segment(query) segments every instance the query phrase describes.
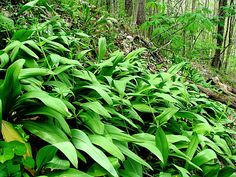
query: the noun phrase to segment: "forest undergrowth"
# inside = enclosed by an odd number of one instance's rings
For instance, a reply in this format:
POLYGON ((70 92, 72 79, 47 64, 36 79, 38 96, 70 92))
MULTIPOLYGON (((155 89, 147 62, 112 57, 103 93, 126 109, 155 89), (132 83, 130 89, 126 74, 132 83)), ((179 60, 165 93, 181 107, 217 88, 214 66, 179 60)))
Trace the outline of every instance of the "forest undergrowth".
POLYGON ((121 25, 118 19, 113 18, 106 12, 86 2, 71 1, 65 2, 35 0, 19 6, 4 5, 0 19, 1 40, 0 61, 0 120, 1 130, 0 153, 0 177, 12 176, 19 177, 39 176, 44 177, 66 177, 116 176, 133 177, 152 176, 169 177, 173 176, 186 177, 190 176, 223 177, 235 176, 236 151, 235 110, 230 107, 230 103, 226 105, 210 99, 197 88, 199 84, 210 89, 214 89, 197 70, 193 69, 187 61, 172 65, 167 57, 163 63, 157 63, 151 59, 152 55, 148 49, 139 44, 134 42, 135 36, 123 36, 124 39, 119 40, 121 25))

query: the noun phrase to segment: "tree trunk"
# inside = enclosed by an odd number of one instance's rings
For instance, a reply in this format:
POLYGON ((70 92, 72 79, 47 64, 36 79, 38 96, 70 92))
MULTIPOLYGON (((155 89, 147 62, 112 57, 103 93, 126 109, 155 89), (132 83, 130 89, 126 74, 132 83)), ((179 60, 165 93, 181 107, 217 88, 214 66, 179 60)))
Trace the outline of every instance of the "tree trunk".
MULTIPOLYGON (((227 46, 228 48, 226 50, 226 54, 224 64, 225 73, 227 71, 229 59, 231 55, 233 44, 233 39, 234 35, 233 37, 235 26, 235 16, 230 16, 232 17, 228 17, 228 30, 227 28, 228 32, 228 46, 227 46)), ((230 3, 231 6, 235 5, 234 4, 234 0, 231 0, 230 3)))
POLYGON ((125 0, 125 9, 126 13, 129 17, 132 16, 133 6, 133 1, 131 0, 125 0))
POLYGON ((137 15, 136 24, 139 25, 143 24, 144 23, 146 19, 145 6, 146 3, 145 0, 139 0, 138 8, 137 15))
POLYGON ((196 0, 192 0, 192 12, 194 12, 196 7, 196 0))
POLYGON ((223 8, 226 6, 227 6, 227 0, 220 0, 219 3, 219 14, 218 12, 219 20, 217 30, 217 50, 216 48, 215 52, 211 65, 216 68, 220 69, 222 65, 222 61, 221 56, 223 40, 224 33, 225 21, 225 12, 223 8))

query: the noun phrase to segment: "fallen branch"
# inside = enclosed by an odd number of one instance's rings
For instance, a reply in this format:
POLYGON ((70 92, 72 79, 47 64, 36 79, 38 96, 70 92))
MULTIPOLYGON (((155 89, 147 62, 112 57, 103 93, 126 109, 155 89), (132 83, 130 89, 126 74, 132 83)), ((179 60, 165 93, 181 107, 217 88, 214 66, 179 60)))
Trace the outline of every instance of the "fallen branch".
POLYGON ((231 107, 236 109, 236 97, 232 96, 233 95, 228 95, 221 93, 216 92, 204 87, 200 85, 197 85, 198 89, 207 95, 212 99, 220 102, 230 106, 231 107))

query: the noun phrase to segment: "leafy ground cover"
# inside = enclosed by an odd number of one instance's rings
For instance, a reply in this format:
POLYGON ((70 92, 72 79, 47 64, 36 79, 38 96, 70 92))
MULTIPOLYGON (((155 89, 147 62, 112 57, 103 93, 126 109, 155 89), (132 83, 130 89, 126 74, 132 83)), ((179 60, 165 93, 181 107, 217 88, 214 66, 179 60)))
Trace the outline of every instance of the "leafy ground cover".
POLYGON ((139 48, 126 55, 114 45, 114 40, 117 35, 115 29, 118 22, 106 13, 87 3, 77 3, 72 1, 66 5, 62 3, 57 5, 35 0, 21 7, 15 24, 4 15, 4 19, 12 28, 2 25, 3 30, 0 35, 9 35, 7 43, 1 50, 0 61, 0 115, 2 140, 0 144, 0 176, 80 176, 84 177, 95 176, 122 176, 126 177, 143 176, 206 176, 210 177, 219 176, 227 177, 234 175, 236 157, 235 144, 235 112, 226 105, 211 100, 201 93, 193 82, 189 82, 190 79, 206 84, 199 74, 194 72, 188 64, 184 62, 170 66, 168 71, 157 71, 153 73, 146 68, 148 63, 143 54, 146 48, 139 48))

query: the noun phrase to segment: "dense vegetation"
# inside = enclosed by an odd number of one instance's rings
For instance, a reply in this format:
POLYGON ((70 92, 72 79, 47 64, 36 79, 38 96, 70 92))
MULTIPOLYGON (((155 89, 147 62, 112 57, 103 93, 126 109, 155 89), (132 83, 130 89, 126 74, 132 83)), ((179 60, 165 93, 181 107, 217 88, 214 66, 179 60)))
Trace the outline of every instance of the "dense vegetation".
MULTIPOLYGON (((236 149, 235 128, 235 111, 227 105, 210 99, 197 88, 198 84, 208 88, 216 90, 214 86, 204 80, 200 73, 180 57, 179 43, 171 43, 172 58, 165 52, 160 55, 169 57, 173 63, 166 59, 162 64, 158 64, 154 61, 152 48, 129 41, 132 36, 121 36, 127 35, 126 22, 121 22, 106 10, 103 4, 75 1, 52 1, 34 0, 25 4, 14 1, 11 5, 3 1, 0 19, 1 40, 0 61, 0 114, 1 130, 0 153, 0 176, 5 177, 9 176, 76 177, 105 176, 122 176, 126 177, 157 176, 165 177, 174 176, 189 176, 224 177, 235 176, 236 149)), ((187 57, 196 52, 195 58, 205 53, 197 53, 197 49, 193 48, 187 57)), ((163 33, 161 40, 173 37, 168 33, 163 33)), ((186 35, 190 35, 192 31, 186 29, 186 35)), ((197 30, 205 30, 204 25, 197 30)), ((162 17, 166 21, 173 21, 162 17)), ((148 24, 141 27, 145 29, 148 24)), ((162 43, 154 43, 155 46, 162 43)))

